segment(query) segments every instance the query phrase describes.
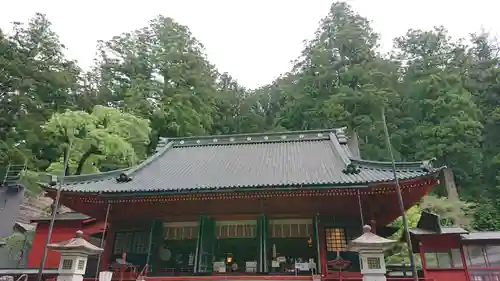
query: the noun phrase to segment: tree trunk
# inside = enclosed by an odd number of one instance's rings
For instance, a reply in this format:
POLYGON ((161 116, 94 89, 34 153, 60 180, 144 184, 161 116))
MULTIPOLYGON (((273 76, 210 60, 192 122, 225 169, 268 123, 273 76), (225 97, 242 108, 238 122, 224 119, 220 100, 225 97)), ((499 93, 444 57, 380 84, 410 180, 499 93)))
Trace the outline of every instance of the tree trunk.
POLYGON ((93 146, 90 147, 82 156, 79 161, 78 164, 77 168, 75 172, 75 175, 79 175, 81 174, 85 163, 88 158, 92 155, 98 152, 98 151, 97 147, 93 146))
POLYGON ((360 158, 359 140, 358 136, 357 131, 353 128, 350 133, 349 135, 347 146, 348 144, 349 149, 351 152, 353 157, 358 158, 360 158))
POLYGON ((446 191, 447 193, 447 197, 452 200, 459 200, 459 197, 455 181, 453 172, 451 168, 447 168, 443 170, 446 191))

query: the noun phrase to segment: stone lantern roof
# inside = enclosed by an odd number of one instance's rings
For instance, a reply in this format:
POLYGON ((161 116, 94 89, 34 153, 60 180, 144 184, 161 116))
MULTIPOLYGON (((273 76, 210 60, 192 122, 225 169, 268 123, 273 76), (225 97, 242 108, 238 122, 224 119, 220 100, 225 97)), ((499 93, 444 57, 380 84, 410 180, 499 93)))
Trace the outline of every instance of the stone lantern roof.
POLYGON ((371 232, 371 228, 368 224, 363 227, 363 234, 349 243, 349 251, 353 251, 357 252, 365 250, 385 250, 391 247, 396 241, 384 238, 377 235, 371 232))
POLYGON ((89 255, 93 255, 101 253, 104 250, 90 243, 83 238, 83 232, 80 230, 78 230, 75 235, 75 237, 69 240, 64 241, 57 243, 52 243, 47 246, 49 249, 61 252, 77 252, 84 253, 89 255))

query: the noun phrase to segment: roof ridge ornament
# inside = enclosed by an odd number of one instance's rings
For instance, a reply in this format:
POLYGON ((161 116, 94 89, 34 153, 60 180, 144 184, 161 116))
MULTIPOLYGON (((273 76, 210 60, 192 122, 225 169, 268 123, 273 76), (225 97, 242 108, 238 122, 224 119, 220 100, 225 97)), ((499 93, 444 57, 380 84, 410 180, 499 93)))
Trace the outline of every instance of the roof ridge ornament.
POLYGON ((353 175, 361 173, 360 172, 360 170, 357 165, 356 165, 351 162, 352 163, 347 164, 345 168, 341 171, 345 174, 349 174, 353 175))
POLYGON ((116 181, 119 183, 124 183, 129 182, 133 179, 130 176, 125 173, 120 173, 118 177, 117 176, 116 181))
POLYGON ((340 144, 343 144, 341 145, 347 144, 347 142, 348 140, 346 135, 345 132, 346 127, 342 127, 342 128, 335 129, 335 134, 340 144))
POLYGON ((423 170, 427 172, 433 169, 433 167, 432 162, 436 160, 436 158, 432 158, 432 159, 422 161, 422 164, 420 166, 423 170))

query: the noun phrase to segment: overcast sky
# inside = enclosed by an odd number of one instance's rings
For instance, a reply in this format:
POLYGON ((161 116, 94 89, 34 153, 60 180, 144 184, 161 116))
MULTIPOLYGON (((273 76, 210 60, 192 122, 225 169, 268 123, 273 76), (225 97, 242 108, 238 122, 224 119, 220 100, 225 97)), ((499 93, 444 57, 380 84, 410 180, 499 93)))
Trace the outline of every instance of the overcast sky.
MULTIPOLYGON (((68 47, 67 56, 78 61, 83 68, 92 64, 97 40, 105 40, 121 33, 145 26, 149 20, 160 14, 173 18, 182 24, 189 26, 194 35, 205 45, 209 59, 222 71, 229 72, 245 86, 253 88, 269 83, 280 74, 290 69, 290 61, 296 58, 301 50, 303 40, 312 37, 320 19, 326 15, 332 0, 156 0, 127 1, 107 0, 66 1, 44 0, 3 0, 0 10, 0 28, 9 29, 11 21, 25 21, 37 12, 46 13, 53 24, 53 29, 59 34, 61 41, 68 47)), ((451 0, 350 0, 349 2, 357 12, 371 20, 376 31, 382 35, 382 48, 389 51, 394 37, 402 35, 409 28, 430 28, 436 25, 445 25, 453 36, 463 37, 482 28, 496 34, 500 34, 500 21, 497 14, 500 9, 500 1, 496 0, 455 1, 451 0)))

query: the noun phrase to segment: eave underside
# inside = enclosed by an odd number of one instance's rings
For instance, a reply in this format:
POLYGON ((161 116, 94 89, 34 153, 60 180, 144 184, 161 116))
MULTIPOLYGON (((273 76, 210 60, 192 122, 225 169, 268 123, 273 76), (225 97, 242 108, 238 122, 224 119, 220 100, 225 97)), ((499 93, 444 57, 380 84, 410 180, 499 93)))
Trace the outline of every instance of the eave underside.
MULTIPOLYGON (((61 203, 75 211, 100 219, 104 219, 108 204, 110 204, 109 222, 124 221, 143 221, 147 219, 160 219, 168 221, 178 221, 195 219, 201 214, 216 216, 234 215, 247 216, 264 213, 269 214, 278 214, 308 215, 318 213, 327 215, 360 217, 360 204, 365 221, 375 220, 380 223, 386 224, 391 222, 400 215, 395 185, 391 183, 386 183, 355 188, 330 188, 300 190, 300 188, 288 191, 284 190, 276 191, 247 191, 215 192, 184 194, 180 195, 170 194, 145 195, 140 193, 134 194, 115 194, 108 196, 103 194, 61 193, 61 203)), ((405 208, 408 209, 420 200, 437 181, 434 177, 400 182, 405 208)), ((55 193, 53 189, 47 194, 51 197, 55 197, 55 193)))

